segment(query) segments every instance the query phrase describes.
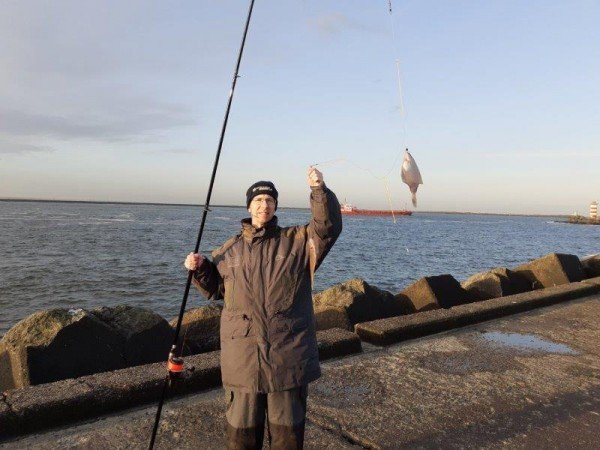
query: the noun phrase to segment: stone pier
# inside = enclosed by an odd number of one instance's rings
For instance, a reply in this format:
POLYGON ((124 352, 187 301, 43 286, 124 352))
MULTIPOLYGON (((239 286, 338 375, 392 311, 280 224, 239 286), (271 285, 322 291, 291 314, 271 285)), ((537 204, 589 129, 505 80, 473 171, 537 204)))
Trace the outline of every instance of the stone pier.
MULTIPOLYGON (((481 321, 457 322, 458 327, 434 329, 434 334, 383 346, 362 342, 362 353, 335 357, 323 362, 323 377, 310 386, 305 449, 367 448, 372 449, 422 448, 544 448, 593 449, 600 440, 600 294, 596 291, 557 300, 558 290, 545 306, 537 298, 536 309, 518 308, 496 317, 484 314, 481 321)), ((33 448, 147 448, 157 405, 149 404, 78 421, 73 421, 51 429, 32 431, 28 434, 4 438, 0 448, 12 449, 33 448)), ((223 449, 224 397, 220 388, 211 388, 198 393, 183 395, 168 401, 164 408, 156 448, 223 449)), ((20 405, 7 402, 0 402, 0 417, 10 417, 20 405)), ((330 337, 327 345, 350 336, 340 330, 339 335, 330 337)), ((598 286, 598 279, 585 282, 587 286, 598 286)), ((571 283, 580 289, 585 283, 571 283)))

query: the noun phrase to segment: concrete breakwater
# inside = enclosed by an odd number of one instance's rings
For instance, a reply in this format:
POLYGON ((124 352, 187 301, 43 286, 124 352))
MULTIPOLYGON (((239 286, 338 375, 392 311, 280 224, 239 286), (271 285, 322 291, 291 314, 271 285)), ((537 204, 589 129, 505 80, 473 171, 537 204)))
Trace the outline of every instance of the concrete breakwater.
MULTIPOLYGON (((396 295, 375 288, 360 280, 352 280, 316 295, 314 300, 317 322, 323 331, 319 331, 321 358, 361 351, 360 337, 363 341, 383 345, 414 337, 592 294, 600 290, 600 281, 593 276, 600 276, 598 256, 582 260, 572 255, 551 254, 514 269, 499 269, 474 276, 461 284, 448 275, 423 278, 396 295)), ((17 389, 8 387, 0 402, 0 430, 7 434, 17 434, 155 400, 157 387, 165 377, 164 363, 156 363, 71 379, 17 389)), ((119 314, 107 309, 94 313, 82 311, 63 312, 49 316, 56 322, 66 320, 65 325, 57 328, 48 327, 38 330, 38 334, 28 338, 32 346, 20 351, 17 340, 6 339, 18 335, 10 332, 3 338, 0 350, 2 378, 16 381, 16 375, 34 372, 41 374, 43 370, 33 368, 36 362, 52 360, 48 355, 60 355, 61 350, 76 363, 67 368, 77 367, 83 352, 92 359, 102 360, 96 349, 84 349, 74 355, 67 346, 68 338, 91 345, 92 341, 83 340, 82 333, 91 326, 100 337, 100 330, 122 328, 120 337, 99 342, 111 342, 110 350, 124 359, 127 354, 127 339, 143 348, 142 332, 133 332, 152 320, 122 321, 126 309, 121 308, 119 314), (55 333, 51 343, 37 350, 44 338, 55 333)), ((188 357, 188 365, 195 368, 175 391, 181 393, 210 388, 219 385, 218 351, 188 357)), ((219 308, 215 306, 208 316, 214 321, 219 308)), ((151 335, 149 347, 156 347, 156 335, 151 335)), ((130 349, 129 358, 141 357, 130 349)), ((188 328, 196 322, 187 320, 188 328)), ((153 318, 147 311, 143 317, 153 318)))
POLYGON ((581 215, 576 215, 574 216, 570 216, 566 222, 569 223, 574 224, 595 225, 600 225, 600 219, 598 218, 579 216, 581 215))

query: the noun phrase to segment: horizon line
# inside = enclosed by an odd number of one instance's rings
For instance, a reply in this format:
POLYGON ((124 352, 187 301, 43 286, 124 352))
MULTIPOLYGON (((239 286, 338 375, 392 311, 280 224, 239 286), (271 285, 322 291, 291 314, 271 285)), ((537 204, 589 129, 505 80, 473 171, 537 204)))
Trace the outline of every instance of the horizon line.
MULTIPOLYGON (((94 204, 108 204, 131 205, 169 206, 203 207, 203 204, 187 203, 166 203, 156 202, 122 201, 86 200, 45 199, 27 198, 0 198, 0 202, 33 202, 56 203, 71 203, 94 204)), ((428 210, 416 211, 412 210, 413 214, 421 214, 425 213, 432 214, 448 214, 471 215, 485 215, 508 216, 539 217, 557 217, 564 218, 571 216, 567 214, 540 214, 533 213, 529 214, 523 213, 502 213, 484 212, 462 211, 444 211, 428 210)), ((213 204, 212 207, 241 208, 247 208, 243 205, 213 204)), ((283 206, 279 209, 311 209, 308 207, 287 207, 283 206)))

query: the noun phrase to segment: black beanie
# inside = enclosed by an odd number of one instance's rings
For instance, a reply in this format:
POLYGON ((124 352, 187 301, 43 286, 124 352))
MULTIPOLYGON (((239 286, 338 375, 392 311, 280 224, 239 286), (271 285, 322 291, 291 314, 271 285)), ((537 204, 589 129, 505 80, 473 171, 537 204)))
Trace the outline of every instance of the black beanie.
POLYGON ((277 209, 278 192, 273 183, 269 181, 258 181, 249 187, 246 193, 247 205, 248 208, 253 198, 259 195, 266 194, 271 196, 275 200, 277 209))

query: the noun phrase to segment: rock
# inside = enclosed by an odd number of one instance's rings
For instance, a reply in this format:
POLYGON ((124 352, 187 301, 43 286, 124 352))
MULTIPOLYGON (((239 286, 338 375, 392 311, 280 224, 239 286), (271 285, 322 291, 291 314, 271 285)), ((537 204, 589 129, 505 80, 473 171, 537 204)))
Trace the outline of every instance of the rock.
POLYGON ((134 366, 167 360, 168 354, 173 342, 174 333, 168 322, 162 317, 149 309, 124 305, 120 305, 113 307, 103 307, 95 309, 92 312, 97 318, 113 329, 122 340, 123 352, 127 366, 134 366))
MULTIPOLYGON (((184 356, 212 351, 220 349, 220 342, 219 338, 220 332, 220 321, 222 306, 217 304, 213 304, 186 311, 183 318, 180 333, 179 343, 183 342, 183 354, 184 356)), ((177 322, 177 318, 173 318, 170 322, 171 327, 175 329, 177 322)))
POLYGON ((0 391, 72 378, 99 372, 115 370, 125 367, 121 340, 112 329, 85 310, 54 309, 35 313, 19 322, 6 333, 0 342, 0 391))
POLYGON ((316 314, 320 317, 321 327, 326 323, 335 324, 336 327, 349 329, 357 323, 409 313, 409 309, 407 305, 388 292, 370 285, 361 279, 352 279, 314 295, 313 300, 316 314), (350 327, 342 325, 349 323, 350 327), (345 314, 346 320, 342 319, 345 314))
POLYGON ((595 255, 591 255, 586 257, 581 260, 581 262, 586 278, 592 278, 600 276, 600 253, 595 255))
POLYGON ((584 277, 583 269, 578 257, 574 255, 552 253, 527 263, 519 266, 513 269, 517 274, 524 277, 530 282, 534 289, 546 288, 567 283, 581 281, 584 277))
POLYGON ((413 312, 417 312, 442 308, 448 308, 468 302, 467 292, 463 289, 458 281, 448 274, 435 276, 423 277, 397 295, 407 297, 413 312))
POLYGON ((511 271, 505 268, 496 268, 490 271, 474 274, 462 283, 461 286, 467 293, 468 301, 480 301, 525 292, 530 290, 530 283, 517 276, 511 271))

